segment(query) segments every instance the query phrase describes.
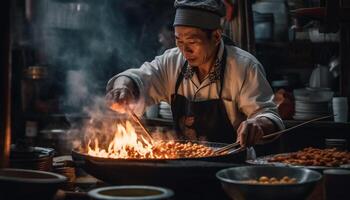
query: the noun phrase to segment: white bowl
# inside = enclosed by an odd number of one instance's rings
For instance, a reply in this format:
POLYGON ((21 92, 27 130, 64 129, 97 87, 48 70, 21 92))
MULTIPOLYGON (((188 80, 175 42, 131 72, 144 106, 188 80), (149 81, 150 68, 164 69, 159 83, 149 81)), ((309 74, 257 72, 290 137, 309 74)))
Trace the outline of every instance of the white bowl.
POLYGON ((88 192, 88 196, 95 200, 167 200, 171 198, 174 194, 170 189, 168 189, 160 187, 141 185, 125 185, 123 186, 117 186, 103 187, 95 189, 92 190, 88 192))

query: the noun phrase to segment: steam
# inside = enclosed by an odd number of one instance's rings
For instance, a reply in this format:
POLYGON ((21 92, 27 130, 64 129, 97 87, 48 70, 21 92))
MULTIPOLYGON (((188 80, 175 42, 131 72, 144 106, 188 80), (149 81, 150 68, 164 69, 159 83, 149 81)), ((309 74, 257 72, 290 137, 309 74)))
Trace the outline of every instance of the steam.
POLYGON ((72 71, 68 71, 67 76, 67 91, 68 93, 66 101, 68 105, 82 105, 80 104, 84 102, 84 99, 87 99, 89 95, 87 84, 88 84, 86 78, 86 72, 82 70, 74 70, 72 71))
POLYGON ((110 1, 67 2, 63 1, 45 0, 39 2, 40 14, 34 26, 34 32, 33 37, 35 45, 39 47, 39 51, 44 54, 47 59, 45 62, 50 63, 51 70, 56 76, 54 78, 61 92, 60 109, 68 113, 81 112, 85 106, 93 102, 95 97, 104 96, 105 86, 109 78, 118 73, 123 71, 131 66, 140 66, 144 60, 144 56, 145 52, 141 52, 139 45, 139 35, 131 30, 132 24, 127 24, 126 14, 121 11, 118 4, 110 1))
MULTIPOLYGON (((119 120, 125 120, 127 116, 118 114, 109 110, 106 106, 104 98, 105 94, 105 87, 109 78, 116 74, 121 72, 132 66, 137 67, 141 65, 152 50, 146 52, 142 50, 147 47, 139 48, 142 44, 142 38, 146 38, 144 42, 149 39, 145 33, 140 34, 134 31, 128 21, 126 15, 116 3, 121 1, 66 1, 44 0, 42 1, 37 1, 39 14, 33 26, 33 36, 34 46, 38 47, 38 52, 42 53, 46 60, 44 61, 50 64, 50 71, 56 76, 52 79, 57 85, 58 90, 56 93, 63 98, 60 99, 60 110, 67 114, 68 120, 72 126, 71 132, 88 133, 84 137, 91 137, 103 135, 98 129, 113 133, 115 126, 110 124, 114 124, 119 120), (74 118, 85 117, 90 120, 82 123, 74 118), (74 117, 74 113, 79 113, 81 116, 74 117)), ((141 29, 150 34, 157 35, 152 32, 146 26, 141 29)))

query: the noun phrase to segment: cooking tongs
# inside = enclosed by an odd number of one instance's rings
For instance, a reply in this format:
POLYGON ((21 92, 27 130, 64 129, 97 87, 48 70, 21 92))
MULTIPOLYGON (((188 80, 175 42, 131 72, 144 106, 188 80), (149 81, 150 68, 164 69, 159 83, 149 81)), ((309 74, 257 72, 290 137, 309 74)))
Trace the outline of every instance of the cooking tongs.
MULTIPOLYGON (((304 125, 309 123, 325 119, 335 116, 333 115, 329 115, 327 116, 319 117, 302 123, 286 129, 282 130, 266 135, 261 138, 264 139, 269 139, 276 136, 280 136, 285 133, 289 131, 304 125)), ((244 147, 240 147, 236 149, 236 147, 240 146, 240 144, 239 142, 235 142, 235 143, 230 144, 218 149, 214 151, 214 154, 220 154, 225 152, 229 152, 231 150, 235 149, 232 153, 233 153, 242 149, 244 147)))
POLYGON ((137 115, 129 108, 126 108, 126 109, 128 113, 131 117, 141 128, 149 143, 153 145, 153 139, 150 134, 148 130, 145 128, 141 122, 141 121, 137 115))

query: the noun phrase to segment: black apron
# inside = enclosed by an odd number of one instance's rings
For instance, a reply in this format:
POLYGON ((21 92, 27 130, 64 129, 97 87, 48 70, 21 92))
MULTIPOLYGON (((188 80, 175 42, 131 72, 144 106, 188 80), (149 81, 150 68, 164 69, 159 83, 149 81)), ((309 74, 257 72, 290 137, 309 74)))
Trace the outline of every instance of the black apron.
POLYGON ((236 141, 236 132, 229 119, 223 102, 221 98, 223 88, 225 68, 226 68, 226 49, 224 49, 223 56, 220 65, 220 84, 219 99, 213 99, 197 102, 188 100, 186 97, 178 94, 178 89, 184 77, 184 73, 187 67, 188 62, 186 61, 183 66, 180 74, 176 81, 175 92, 171 97, 171 107, 175 124, 175 128, 187 139, 193 140, 204 139, 211 142, 231 143, 236 141))

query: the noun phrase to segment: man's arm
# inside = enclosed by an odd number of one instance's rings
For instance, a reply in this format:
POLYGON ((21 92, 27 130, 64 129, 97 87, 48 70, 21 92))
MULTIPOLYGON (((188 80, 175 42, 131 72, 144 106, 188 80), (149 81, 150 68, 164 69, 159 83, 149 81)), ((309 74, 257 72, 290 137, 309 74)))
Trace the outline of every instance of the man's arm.
POLYGON ((241 111, 246 115, 248 119, 242 123, 238 129, 238 139, 243 146, 248 146, 256 144, 265 142, 262 138, 263 136, 276 131, 284 128, 283 122, 279 116, 278 113, 276 104, 272 101, 273 97, 273 93, 271 88, 268 82, 265 77, 264 70, 260 64, 256 64, 251 66, 247 69, 246 76, 240 91, 239 99, 238 103, 241 111))
POLYGON ((166 65, 167 61, 167 58, 163 56, 158 56, 151 62, 145 62, 140 68, 136 69, 130 69, 123 72, 113 77, 108 83, 106 88, 107 92, 106 98, 110 103, 109 104, 117 103, 117 105, 114 104, 115 108, 123 107, 132 103, 134 108, 135 112, 140 115, 144 112, 145 107, 159 102, 160 100, 167 99, 169 95, 169 87, 168 68, 171 67, 166 65))

